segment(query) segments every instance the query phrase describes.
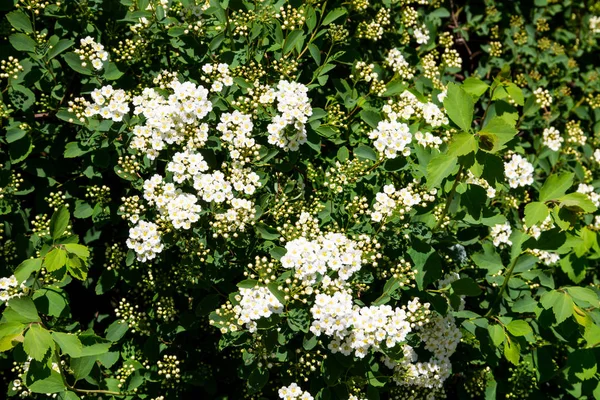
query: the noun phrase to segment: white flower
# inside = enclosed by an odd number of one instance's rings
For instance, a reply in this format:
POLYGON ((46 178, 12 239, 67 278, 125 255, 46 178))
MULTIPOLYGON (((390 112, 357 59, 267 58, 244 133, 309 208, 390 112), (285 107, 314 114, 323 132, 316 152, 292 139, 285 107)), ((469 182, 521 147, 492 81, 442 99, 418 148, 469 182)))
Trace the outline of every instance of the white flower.
POLYGON ((531 163, 521 156, 517 154, 513 154, 510 161, 504 163, 505 176, 509 182, 509 186, 512 188, 516 188, 520 186, 527 186, 533 184, 533 175, 534 169, 531 163))

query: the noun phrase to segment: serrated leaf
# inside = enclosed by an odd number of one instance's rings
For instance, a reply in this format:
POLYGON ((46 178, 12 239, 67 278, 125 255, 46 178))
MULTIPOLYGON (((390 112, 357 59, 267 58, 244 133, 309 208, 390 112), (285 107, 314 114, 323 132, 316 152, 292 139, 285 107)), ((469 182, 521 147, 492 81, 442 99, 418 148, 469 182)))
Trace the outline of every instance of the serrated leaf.
POLYGON ((46 269, 50 272, 55 271, 65 266, 67 259, 67 252, 60 248, 56 247, 48 253, 46 255, 44 258, 44 265, 46 269))
POLYGON ((523 320, 513 320, 507 325, 506 326, 507 329, 512 335, 517 336, 524 336, 533 332, 531 328, 527 322, 523 320))
POLYGON ((473 118, 474 106, 473 97, 464 90, 458 85, 450 82, 447 87, 447 94, 443 102, 446 113, 451 120, 462 130, 466 132, 470 130, 473 118))
POLYGON ((6 14, 6 18, 12 26, 14 28, 19 31, 27 33, 33 33, 33 28, 30 20, 28 16, 23 12, 19 10, 16 10, 6 14))
POLYGON ((544 183, 540 191, 539 201, 544 202, 556 199, 564 195, 569 188, 573 185, 573 180, 574 174, 569 172, 565 173, 555 174, 549 176, 544 183))
POLYGON ((51 237, 55 240, 59 238, 64 235, 64 233, 67 228, 69 223, 70 215, 68 210, 65 206, 61 206, 58 210, 54 212, 51 218, 49 228, 51 237))
POLYGON ((38 324, 34 324, 26 331, 24 338, 23 347, 26 353, 35 360, 42 361, 48 351, 50 351, 54 344, 50 332, 43 328, 38 324))
POLYGON ((504 354, 506 359, 514 365, 518 365, 520 357, 520 346, 518 342, 512 339, 507 335, 504 342, 504 354))
POLYGON ((576 212, 592 213, 596 211, 597 208, 587 194, 575 192, 560 197, 555 200, 560 202, 560 207, 565 207, 570 210, 576 212))
POLYGON ((469 77, 463 81, 462 86, 463 90, 468 93, 472 96, 478 98, 487 91, 489 87, 486 83, 481 80, 477 78, 469 77))
POLYGON ((481 288, 477 284, 473 279, 469 278, 462 278, 450 283, 455 295, 477 296, 481 294, 482 292, 481 288))
POLYGON ((539 202, 533 202, 526 205, 524 210, 525 222, 528 227, 532 227, 533 225, 538 224, 542 222, 547 218, 549 214, 549 210, 547 206, 543 203, 539 202))
POLYGON ((504 338, 504 331, 502 327, 498 324, 489 324, 487 329, 494 345, 494 346, 498 347, 503 342, 504 338))
POLYGON ((22 262, 17 268, 14 272, 15 277, 19 282, 23 282, 29 278, 32 273, 37 271, 41 268, 42 264, 42 258, 36 258, 34 259, 29 259, 22 262))
POLYGON ((126 322, 121 320, 117 320, 110 325, 107 329, 106 334, 106 338, 112 342, 116 342, 120 340, 125 334, 129 328, 129 326, 126 322))
POLYGON ((67 354, 72 357, 81 357, 82 353, 83 346, 77 335, 66 333, 56 332, 52 332, 51 336, 54 341, 58 344, 64 354, 67 354))
POLYGON ((478 150, 477 141, 474 135, 467 133, 460 133, 454 135, 451 142, 448 147, 448 155, 457 157, 462 156, 472 153, 478 150))
POLYGON ((90 254, 89 249, 85 246, 80 244, 70 243, 69 244, 65 244, 63 245, 67 252, 77 255, 79 258, 84 259, 84 260, 88 258, 90 254))
POLYGON ((26 296, 22 296, 13 298, 8 301, 8 306, 15 312, 22 317, 23 321, 34 322, 39 322, 40 320, 36 307, 33 301, 30 297, 26 296))
POLYGON ((487 140, 484 138, 490 138, 492 146, 488 151, 492 153, 495 153, 505 148, 505 144, 512 140, 518 132, 513 125, 510 124, 503 118, 495 116, 479 131, 480 140, 487 140))
POLYGON ((427 166, 427 186, 430 188, 435 188, 439 187, 444 179, 453 173, 454 169, 457 164, 457 157, 446 154, 439 154, 430 160, 427 166))

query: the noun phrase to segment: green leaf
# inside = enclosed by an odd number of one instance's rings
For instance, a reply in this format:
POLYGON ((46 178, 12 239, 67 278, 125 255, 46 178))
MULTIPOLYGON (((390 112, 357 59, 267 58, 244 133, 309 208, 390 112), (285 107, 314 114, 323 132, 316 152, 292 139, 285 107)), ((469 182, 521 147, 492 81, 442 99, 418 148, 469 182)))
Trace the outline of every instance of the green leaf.
POLYGON ((360 144, 358 147, 353 150, 354 155, 359 158, 366 159, 374 161, 377 161, 378 157, 376 152, 375 151, 375 150, 370 147, 363 144, 360 144))
POLYGON ((79 244, 72 243, 68 243, 63 245, 67 252, 77 255, 79 258, 84 259, 84 260, 88 258, 90 254, 89 250, 86 246, 79 244))
POLYGON ((600 304, 599 299, 597 294, 594 290, 587 288, 574 286, 572 287, 565 287, 564 289, 576 300, 587 303, 591 306, 595 308, 600 308, 600 304))
POLYGON ((24 321, 33 322, 39 322, 40 320, 37 310, 33 301, 30 297, 24 296, 12 298, 8 302, 8 306, 15 312, 22 317, 24 321))
POLYGON ((97 357, 93 356, 83 356, 85 357, 71 358, 70 366, 73 371, 73 374, 76 380, 80 380, 83 379, 89 375, 96 362, 97 357))
POLYGON ((120 77, 124 75, 124 73, 120 71, 116 65, 116 64, 110 62, 106 64, 106 65, 103 76, 107 81, 116 80, 120 78, 120 77))
POLYGON ((17 268, 14 272, 15 277, 19 282, 23 282, 29 278, 32 273, 37 271, 41 268, 42 264, 42 258, 36 258, 34 259, 29 259, 22 262, 17 268))
POLYGON ((479 131, 480 140, 491 140, 492 146, 488 151, 492 153, 495 153, 505 148, 505 144, 514 138, 518 131, 503 118, 495 116, 479 131))
POLYGON ((328 25, 334 21, 347 13, 347 10, 344 8, 335 8, 329 12, 323 20, 322 25, 324 26, 328 25))
POLYGON ((36 42, 28 36, 22 33, 17 33, 9 36, 9 41, 14 48, 19 51, 23 51, 33 53, 35 53, 36 42))
POLYGON ((501 325, 497 324, 489 324, 487 329, 494 345, 494 346, 498 347, 503 342, 504 338, 504 331, 501 325))
POLYGON ((54 345, 51 334, 39 324, 34 324, 26 331, 24 338, 23 347, 26 353, 35 360, 42 361, 47 353, 54 345))
POLYGON ((573 185, 573 179, 575 174, 568 172, 564 173, 551 175, 547 178, 542 187, 540 191, 539 201, 544 202, 551 200, 554 200, 564 195, 569 188, 573 185))
POLYGON ((35 291, 33 298, 37 308, 41 314, 43 314, 58 317, 62 316, 64 310, 68 308, 68 300, 65 293, 59 288, 52 286, 47 286, 35 291))
POLYGON ((573 314, 573 310, 574 304, 570 296, 556 291, 557 295, 552 306, 552 309, 556 319, 556 323, 561 323, 573 314))
POLYGON ((560 202, 560 207, 565 207, 570 210, 576 212, 593 213, 598 209, 591 200, 587 194, 575 192, 560 197, 556 199, 560 202))
POLYGON ((477 78, 470 77, 464 80, 462 84, 463 90, 471 95, 476 98, 478 98, 487 91, 489 87, 486 83, 481 80, 477 78))
POLYGON ((29 18, 25 13, 19 10, 16 10, 6 14, 6 18, 12 26, 14 28, 19 31, 27 33, 33 33, 33 28, 29 18))
POLYGON ((92 334, 82 334, 78 336, 83 346, 81 356, 95 356, 103 354, 109 351, 112 344, 113 343, 109 341, 92 334))
POLYGON ((53 46, 48 53, 48 59, 52 59, 54 58, 68 49, 73 46, 74 42, 72 40, 68 39, 61 39, 58 43, 53 46))
POLYGON ((427 166, 427 186, 430 188, 439 188, 443 180, 447 177, 452 174, 457 164, 457 157, 446 154, 439 154, 430 160, 427 166))
POLYGON ((507 325, 506 326, 507 329, 512 335, 517 336, 524 336, 529 334, 533 332, 531 328, 527 322, 523 320, 513 320, 507 325))
POLYGON ((81 357, 82 351, 83 346, 77 335, 66 333, 56 332, 52 332, 51 336, 54 341, 58 344, 64 354, 67 354, 72 357, 81 357))
POLYGON ((466 132, 470 130, 473 118, 474 106, 473 97, 464 90, 458 85, 453 83, 449 83, 447 89, 447 95, 444 99, 443 103, 448 117, 461 129, 466 132))
POLYGON ((55 240, 59 238, 64 235, 64 233, 67 228, 69 223, 70 215, 68 210, 65 206, 61 206, 58 210, 53 213, 50 223, 50 233, 51 237, 55 240))
POLYGON ((544 221, 548 217, 549 213, 549 209, 544 203, 540 202, 533 202, 526 205, 524 210, 525 222, 528 227, 532 227, 533 225, 538 224, 544 221))
POLYGON ((62 378, 60 374, 56 371, 52 370, 49 377, 37 381, 37 379, 27 386, 30 391, 34 393, 41 393, 46 394, 64 392, 66 389, 62 378))
POLYGON ((478 146, 477 141, 474 135, 467 133, 461 133, 453 135, 451 142, 448 147, 448 155, 457 157, 466 155, 471 153, 477 151, 478 146))
POLYGON ((255 225, 256 230, 260 235, 263 239, 269 240, 273 240, 279 238, 280 235, 276 229, 269 226, 261 222, 260 222, 255 225))
POLYGON ((470 278, 462 278, 452 282, 451 286, 453 290, 456 295, 477 296, 481 294, 482 292, 481 288, 477 284, 475 281, 470 278))
POLYGON ((518 365, 520 357, 520 346, 518 342, 512 339, 507 335, 504 342, 504 354, 506 359, 514 365, 518 365))
POLYGON ((126 322, 121 320, 117 320, 112 323, 107 329, 106 334, 106 338, 112 342, 116 342, 120 340, 125 334, 129 328, 129 326, 126 322))
POLYGON ((299 41, 303 40, 304 36, 303 31, 301 30, 292 30, 288 35, 284 43, 283 49, 283 53, 286 54, 290 52, 296 45, 299 41))
POLYGON ((252 392, 256 392, 261 390, 265 386, 269 379, 269 373, 268 369, 259 368, 255 368, 250 374, 247 383, 248 387, 252 392))
POLYGON ((522 89, 517 86, 516 84, 512 83, 508 83, 506 87, 505 88, 508 94, 517 105, 523 106, 525 101, 524 98, 523 94, 522 89))
POLYGON ((78 55, 72 52, 69 52, 62 56, 67 63, 74 71, 84 75, 92 76, 93 74, 90 64, 89 66, 89 62, 84 68, 82 65, 82 61, 78 55))
POLYGON ((65 266, 67 259, 67 252, 60 248, 56 247, 48 253, 46 255, 44 258, 44 265, 46 269, 50 272, 55 271, 65 266))

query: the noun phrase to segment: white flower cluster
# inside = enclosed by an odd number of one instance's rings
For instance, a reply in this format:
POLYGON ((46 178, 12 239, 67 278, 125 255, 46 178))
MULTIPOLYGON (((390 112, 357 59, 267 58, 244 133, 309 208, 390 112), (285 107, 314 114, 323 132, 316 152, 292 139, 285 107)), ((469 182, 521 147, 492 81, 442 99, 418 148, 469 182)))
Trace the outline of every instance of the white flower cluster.
POLYGON ((295 276, 301 280, 305 286, 313 285, 317 281, 318 275, 324 276, 331 271, 337 272, 338 279, 345 281, 349 279, 352 274, 361 268, 361 263, 362 251, 358 248, 358 244, 342 234, 330 232, 323 236, 319 236, 316 240, 310 241, 303 237, 288 242, 285 247, 287 252, 280 260, 283 267, 289 269, 294 269, 295 276))
POLYGON ((197 203, 197 197, 191 194, 183 193, 181 189, 177 189, 173 183, 164 183, 163 179, 160 175, 156 174, 144 182, 144 197, 150 205, 155 205, 160 214, 168 219, 173 225, 174 229, 191 229, 191 224, 198 221, 201 208, 197 203))
POLYGON ((510 188, 516 188, 520 186, 525 186, 533 184, 533 177, 534 169, 532 164, 528 162, 525 158, 518 154, 513 154, 510 161, 504 163, 505 177, 508 179, 510 188))
POLYGON ((188 150, 181 152, 176 152, 171 161, 167 165, 166 170, 173 173, 173 180, 178 183, 182 183, 187 180, 191 179, 197 175, 208 170, 209 168, 203 156, 199 153, 192 152, 188 150))
POLYGON ((223 213, 215 214, 215 221, 226 222, 225 227, 228 232, 245 231, 246 227, 255 217, 255 213, 254 204, 250 201, 245 199, 233 198, 230 202, 232 207, 223 213))
POLYGON ((301 389, 298 384, 294 382, 288 386, 284 386, 278 390, 279 398, 285 400, 313 400, 313 396, 308 392, 301 389))
POLYGON ((274 117, 267 128, 269 134, 268 138, 268 142, 282 148, 287 151, 297 151, 300 145, 304 144, 307 140, 306 130, 305 125, 312 113, 312 108, 310 104, 310 100, 307 95, 308 89, 305 85, 296 82, 282 81, 278 83, 275 95, 277 102, 277 108, 280 114, 274 117), (287 128, 291 126, 292 133, 290 135, 287 128))
POLYGON ((121 89, 114 90, 110 84, 99 89, 92 90, 91 97, 94 102, 93 104, 86 102, 85 104, 86 108, 84 112, 86 117, 91 117, 98 115, 104 119, 110 119, 116 122, 122 121, 124 116, 131 110, 128 104, 129 97, 125 91, 121 89))
POLYGON ((221 92, 224 87, 228 87, 233 85, 233 79, 230 73, 228 64, 220 63, 216 65, 208 64, 203 65, 202 70, 204 73, 210 75, 213 81, 210 89, 214 92, 221 92))
POLYGON ((407 319, 407 314, 405 310, 398 307, 394 309, 388 305, 364 307, 352 306, 352 299, 349 295, 338 292, 331 296, 318 294, 314 305, 311 310, 314 320, 310 328, 311 332, 318 336, 322 334, 333 337, 328 347, 333 353, 340 352, 345 355, 349 355, 353 352, 356 357, 364 358, 371 349, 380 350, 383 343, 388 348, 392 348, 397 344, 405 341, 406 337, 411 331, 411 326, 407 319), (344 299, 337 299, 338 295, 344 299))
POLYGON ((410 67, 410 65, 405 59, 401 52, 398 49, 394 48, 389 51, 389 52, 386 58, 386 62, 394 72, 398 74, 403 80, 408 80, 414 77, 414 69, 410 67))
POLYGON ((425 44, 429 41, 430 35, 429 37, 429 32, 426 26, 422 25, 421 27, 415 28, 413 34, 414 32, 415 39, 418 44, 425 44))
POLYGON ((468 171, 467 176, 466 183, 468 184, 472 184, 480 186, 484 189, 486 190, 486 194, 488 198, 494 198, 496 195, 496 189, 492 188, 490 184, 483 178, 479 178, 474 175, 471 171, 468 171))
POLYGON ((19 297, 24 294, 23 290, 27 287, 23 284, 19 285, 18 279, 13 275, 9 277, 4 277, 0 278, 0 301, 6 302, 15 297, 19 297))
POLYGON ((530 249, 531 253, 539 259, 543 264, 547 266, 551 266, 557 264, 560 260, 560 256, 559 254, 537 249, 530 249))
POLYGON ((595 149, 594 153, 593 154, 594 160, 598 163, 600 163, 600 149, 595 149))
POLYGON ((543 108, 549 107, 552 104, 553 100, 551 95, 549 91, 540 87, 535 90, 534 91, 535 100, 538 105, 543 108))
POLYGON ((523 223, 523 231, 537 240, 540 236, 542 232, 553 229, 554 227, 554 223, 551 216, 549 214, 540 225, 534 224, 533 226, 529 227, 523 223))
POLYGON ((373 206, 374 211, 371 214, 371 219, 375 222, 382 222, 389 216, 395 212, 405 214, 420 204, 426 205, 426 202, 434 201, 437 190, 433 189, 428 193, 421 195, 414 188, 412 183, 405 188, 396 191, 393 185, 385 185, 382 192, 376 193, 376 200, 373 206))
POLYGON ((156 224, 142 220, 137 223, 137 225, 129 229, 129 237, 126 242, 127 246, 135 252, 139 261, 143 262, 154 259, 158 253, 160 253, 163 249, 163 245, 161 242, 161 238, 156 224))
POLYGON ((235 160, 239 159, 243 154, 239 150, 248 149, 252 149, 257 145, 251 135, 253 127, 251 116, 247 114, 244 114, 236 110, 232 113, 223 113, 221 116, 220 122, 217 126, 217 130, 222 133, 221 139, 230 147, 230 156, 235 160))
POLYGON ((439 149, 439 146, 443 143, 442 139, 436 136, 429 132, 421 132, 419 131, 415 133, 415 138, 418 144, 426 148, 429 147, 439 149))
POLYGON ((589 22, 589 28, 593 35, 594 34, 600 34, 600 16, 591 16, 589 22))
POLYGON ((543 145, 544 145, 554 151, 559 151, 564 139, 560 136, 560 132, 555 127, 550 127, 543 130, 543 145))
POLYGON ((82 67, 86 67, 88 61, 91 63, 94 69, 100 71, 103 67, 103 62, 108 60, 109 53, 104 50, 103 44, 97 43, 92 37, 88 36, 80 40, 81 48, 74 51, 79 57, 82 62, 82 67))
POLYGON ((283 312, 283 306, 275 296, 271 292, 268 288, 259 286, 252 288, 240 288, 239 293, 239 304, 234 307, 236 318, 238 325, 244 325, 250 333, 256 332, 257 326, 256 321, 262 318, 267 318, 274 314, 279 314, 283 312))
POLYGON ((596 193, 594 187, 591 185, 580 183, 576 192, 586 194, 596 207, 600 207, 600 194, 596 193))
POLYGON ((407 120, 414 116, 424 118, 426 122, 435 128, 449 123, 448 119, 444 113, 438 106, 431 102, 423 103, 417 99, 415 95, 409 91, 405 91, 399 96, 400 100, 397 104, 389 103, 383 106, 382 111, 387 115, 390 120, 395 121, 399 119, 407 120))
POLYGON ((398 153, 402 153, 402 155, 407 156, 410 154, 410 148, 406 147, 411 143, 412 135, 407 124, 399 122, 395 120, 390 121, 384 120, 379 122, 377 128, 369 133, 369 138, 375 140, 374 145, 378 152, 386 157, 391 159, 397 157, 398 153))
POLYGON ((497 224, 492 227, 490 233, 494 246, 498 247, 501 244, 506 244, 510 246, 512 243, 510 239, 512 232, 512 228, 508 222, 501 224, 497 224))
POLYGON ((191 130, 202 145, 207 139, 208 126, 199 123, 212 109, 212 104, 208 98, 208 91, 203 87, 190 82, 181 82, 174 80, 168 85, 173 93, 165 97, 153 89, 145 88, 140 96, 135 96, 132 102, 135 107, 134 114, 145 116, 145 125, 135 125, 133 131, 134 137, 131 142, 130 147, 146 154, 149 159, 154 160, 161 150, 165 149, 167 145, 182 144, 187 140, 194 139, 189 137, 191 130), (187 125, 196 125, 200 125, 198 130, 181 129, 187 125))

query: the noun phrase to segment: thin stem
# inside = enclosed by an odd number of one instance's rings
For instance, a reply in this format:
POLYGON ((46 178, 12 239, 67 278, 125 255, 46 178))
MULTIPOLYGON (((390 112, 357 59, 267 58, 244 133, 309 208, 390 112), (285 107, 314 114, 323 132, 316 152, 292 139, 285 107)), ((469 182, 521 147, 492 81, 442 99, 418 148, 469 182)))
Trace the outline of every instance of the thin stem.
POLYGON ((460 178, 462 174, 463 169, 463 165, 461 165, 458 172, 456 176, 452 187, 449 194, 443 211, 438 222, 432 231, 437 231, 441 226, 448 212, 451 203, 454 197, 458 183, 460 182, 460 178))
POLYGON ((484 318, 489 318, 491 315, 494 309, 501 299, 503 294, 506 289, 508 282, 512 275, 513 271, 520 256, 517 256, 513 261, 508 270, 505 276, 505 278, 499 292, 497 296, 491 305, 488 311, 485 315, 484 318))

